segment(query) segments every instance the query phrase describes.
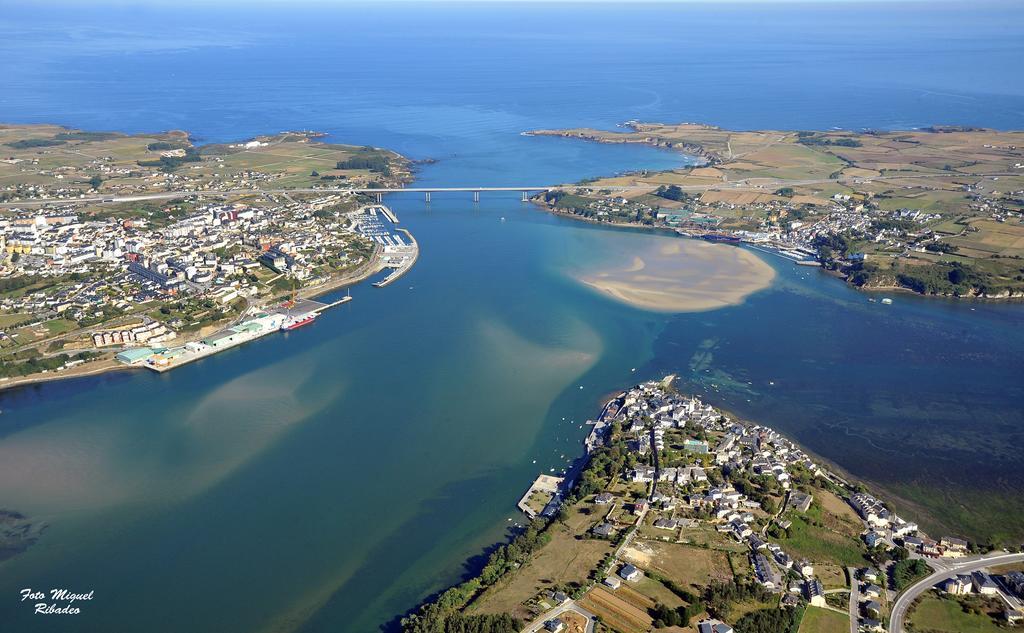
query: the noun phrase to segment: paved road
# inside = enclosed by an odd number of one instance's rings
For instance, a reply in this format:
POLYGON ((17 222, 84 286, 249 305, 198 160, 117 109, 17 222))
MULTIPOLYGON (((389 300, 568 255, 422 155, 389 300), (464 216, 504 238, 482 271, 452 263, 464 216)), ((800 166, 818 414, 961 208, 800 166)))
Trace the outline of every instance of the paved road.
POLYGON ((856 568, 852 567, 847 567, 847 571, 850 583, 849 609, 850 627, 850 633, 858 633, 859 611, 859 582, 856 576, 856 568))
POLYGON ((1019 562, 1024 562, 1024 553, 1009 554, 1003 553, 996 553, 988 555, 948 561, 929 561, 939 570, 915 583, 900 594, 893 605, 890 620, 890 633, 904 633, 904 621, 910 606, 916 598, 936 584, 956 574, 965 574, 991 566, 1019 562))

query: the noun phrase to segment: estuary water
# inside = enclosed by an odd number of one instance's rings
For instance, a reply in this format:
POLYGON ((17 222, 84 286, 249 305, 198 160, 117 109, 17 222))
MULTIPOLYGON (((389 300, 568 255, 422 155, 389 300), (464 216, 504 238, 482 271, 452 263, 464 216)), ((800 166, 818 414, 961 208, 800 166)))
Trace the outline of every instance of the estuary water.
MULTIPOLYGON (((682 389, 783 431, 816 453, 898 497, 936 529, 1019 538, 1024 531, 1020 442, 1024 437, 1024 306, 927 300, 903 295, 884 307, 823 274, 766 257, 776 274, 771 286, 730 307, 687 315, 646 312, 608 299, 576 282, 575 273, 605 263, 604 253, 657 250, 674 238, 578 223, 547 214, 506 195, 437 195, 430 206, 409 193, 386 200, 421 244, 421 257, 411 273, 385 289, 354 287, 354 300, 299 331, 264 339, 162 375, 126 372, 0 392, 0 505, 50 524, 38 545, 0 565, 0 629, 7 631, 371 632, 477 567, 479 555, 517 520, 513 503, 536 474, 564 467, 572 459, 603 396, 633 382, 676 372, 682 389), (34 616, 18 592, 26 588, 95 592, 78 616, 34 616)), ((204 9, 32 6, 0 2, 0 120, 128 131, 185 128, 204 141, 228 141, 283 129, 318 128, 340 141, 391 147, 414 158, 437 158, 417 174, 428 185, 546 184, 630 169, 680 166, 686 157, 642 147, 606 146, 518 134, 532 128, 591 125, 609 128, 626 119, 694 120, 739 128, 900 128, 939 123, 1024 128, 1024 92, 1017 66, 1024 50, 1024 11, 1010 4, 602 6, 594 8, 433 5, 204 9)))

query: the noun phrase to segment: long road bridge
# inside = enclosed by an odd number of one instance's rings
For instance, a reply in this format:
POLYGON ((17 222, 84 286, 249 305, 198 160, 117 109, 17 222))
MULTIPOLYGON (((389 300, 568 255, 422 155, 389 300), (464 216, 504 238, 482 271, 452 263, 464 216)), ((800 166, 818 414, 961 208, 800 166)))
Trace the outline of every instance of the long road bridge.
MULTIPOLYGON (((376 196, 379 203, 385 193, 406 193, 411 192, 424 194, 426 202, 431 202, 431 193, 460 192, 472 192, 474 202, 479 202, 481 192, 521 192, 523 202, 527 201, 530 193, 554 190, 560 188, 557 186, 521 186, 517 187, 415 187, 393 188, 372 188, 340 190, 338 191, 352 191, 376 196)), ((322 189, 314 191, 326 191, 322 189)))
MULTIPOLYGON (((343 188, 241 189, 223 190, 156 192, 117 196, 85 196, 74 198, 55 198, 0 202, 0 208, 39 206, 47 204, 98 203, 111 203, 178 198, 183 196, 212 197, 253 194, 326 193, 362 193, 375 196, 379 203, 385 194, 400 193, 423 193, 426 201, 430 201, 432 193, 457 192, 471 192, 475 202, 479 202, 481 192, 521 192, 523 201, 527 201, 530 193, 573 189, 589 186, 585 184, 563 184, 556 185, 445 187, 343 188)), ((680 185, 681 190, 699 192, 710 190, 732 190, 766 192, 771 191, 774 187, 815 185, 829 183, 843 183, 861 178, 848 177, 836 179, 826 178, 791 180, 777 178, 763 179, 757 178, 692 185, 680 185)), ((912 174, 872 177, 864 180, 875 181, 948 178, 963 177, 955 174, 912 174)), ((657 187, 653 184, 635 184, 631 185, 602 185, 600 189, 617 192, 650 191, 657 187)), ((976 173, 977 178, 1020 175, 1011 172, 976 173)))
POLYGON ((112 203, 179 198, 185 196, 210 197, 219 197, 250 194, 281 194, 304 193, 320 194, 341 193, 358 193, 372 195, 381 203, 384 194, 401 193, 423 193, 426 201, 431 202, 431 193, 464 192, 472 192, 474 202, 479 202, 481 192, 521 192, 523 202, 528 200, 530 193, 542 192, 571 187, 567 185, 541 185, 543 186, 479 187, 411 187, 383 188, 300 188, 278 189, 246 189, 158 192, 116 196, 89 196, 73 198, 61 198, 39 199, 0 203, 0 207, 21 207, 60 203, 112 203))

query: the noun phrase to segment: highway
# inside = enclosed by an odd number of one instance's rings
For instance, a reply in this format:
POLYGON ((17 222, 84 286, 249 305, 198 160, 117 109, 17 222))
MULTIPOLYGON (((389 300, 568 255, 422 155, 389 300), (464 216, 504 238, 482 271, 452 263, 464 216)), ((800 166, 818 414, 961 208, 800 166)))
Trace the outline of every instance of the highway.
POLYGON ((905 633, 904 623, 909 607, 917 597, 935 585, 957 574, 966 574, 983 569, 989 566, 1020 562, 1024 562, 1024 553, 1009 554, 1005 553, 987 555, 947 561, 941 560, 928 560, 929 564, 939 570, 912 585, 899 595, 893 605, 890 617, 890 633, 905 633))

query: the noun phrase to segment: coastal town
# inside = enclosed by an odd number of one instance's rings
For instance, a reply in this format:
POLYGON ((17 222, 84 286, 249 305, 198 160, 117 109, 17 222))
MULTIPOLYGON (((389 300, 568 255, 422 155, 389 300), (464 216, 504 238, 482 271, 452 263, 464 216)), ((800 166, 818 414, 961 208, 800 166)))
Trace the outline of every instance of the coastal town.
POLYGON ((49 126, 0 127, 3 159, 0 169, 0 198, 7 207, 0 217, 0 387, 36 380, 138 366, 163 371, 274 332, 308 325, 326 308, 348 301, 348 295, 323 303, 311 299, 388 270, 376 285, 383 286, 404 274, 417 259, 418 245, 391 210, 356 192, 315 192, 316 185, 341 179, 360 185, 380 178, 393 185, 409 177, 403 158, 379 150, 319 144, 313 133, 294 133, 198 150, 180 133, 140 137, 66 130, 49 126), (308 187, 301 194, 261 192, 268 183, 308 187), (171 198, 147 198, 167 189, 178 192, 171 198))
POLYGON ((928 631, 929 618, 951 618, 966 630, 996 631, 1024 620, 1024 554, 997 550, 950 535, 932 537, 862 486, 829 469, 772 428, 739 420, 695 397, 676 392, 671 377, 634 386, 611 399, 591 425, 582 460, 560 478, 542 473, 519 502, 530 521, 526 530, 492 556, 479 577, 450 590, 405 620, 405 631, 430 631, 429 624, 447 620, 513 618, 515 627, 487 629, 529 632, 606 631, 629 633, 659 629, 705 633, 928 631))
MULTIPOLYGON (((661 629, 703 633, 927 631, 929 619, 979 628, 1015 626, 1024 616, 1024 556, 952 535, 930 535, 863 487, 827 467, 773 429, 740 420, 692 396, 676 393, 669 379, 640 384, 608 400, 585 441, 586 455, 564 473, 539 475, 517 504, 527 519, 509 542, 492 553, 479 574, 406 617, 403 627, 411 633, 472 620, 496 631, 640 632, 661 629)), ((362 280, 386 288, 416 264, 420 246, 391 209, 361 191, 400 186, 410 179, 409 161, 384 149, 322 144, 312 132, 290 133, 198 149, 184 133, 137 136, 83 132, 48 126, 0 127, 0 257, 0 387, 130 368, 165 372, 269 335, 311 325, 325 311, 353 300, 344 289, 362 280)), ((647 226, 713 242, 742 243, 803 265, 828 267, 858 286, 992 298, 1017 297, 1022 243, 1020 164, 968 163, 901 177, 924 183, 955 183, 955 193, 937 203, 938 190, 893 197, 896 176, 864 173, 866 163, 849 160, 821 178, 819 148, 861 148, 861 135, 830 134, 726 139, 728 156, 692 141, 672 147, 700 156, 704 164, 671 173, 632 174, 578 185, 548 187, 534 200, 552 211, 599 222, 647 226), (765 168, 761 177, 732 178, 741 158, 765 168), (783 176, 774 174, 781 157, 798 162, 783 176)), ((1 545, 14 554, 34 544, 44 528, 18 513, 5 510, 1 545)), ((972 131, 946 130, 918 133, 960 139, 970 150, 1005 162, 1018 154, 1005 140, 978 148, 972 131)), ((662 273, 678 277, 677 271, 648 257, 662 273)), ((661 292, 678 290, 660 278, 652 277, 661 292)))
POLYGON ((823 266, 861 289, 897 289, 932 295, 992 298, 1024 297, 1024 134, 969 128, 940 127, 904 132, 736 132, 698 124, 663 125, 630 121, 620 130, 538 130, 528 134, 582 139, 604 143, 638 143, 678 151, 695 158, 697 163, 669 171, 641 171, 583 181, 573 187, 543 192, 534 201, 558 212, 596 222, 651 227, 713 241, 743 244, 809 266, 823 266))

